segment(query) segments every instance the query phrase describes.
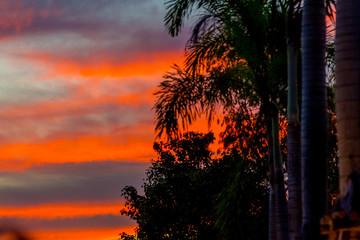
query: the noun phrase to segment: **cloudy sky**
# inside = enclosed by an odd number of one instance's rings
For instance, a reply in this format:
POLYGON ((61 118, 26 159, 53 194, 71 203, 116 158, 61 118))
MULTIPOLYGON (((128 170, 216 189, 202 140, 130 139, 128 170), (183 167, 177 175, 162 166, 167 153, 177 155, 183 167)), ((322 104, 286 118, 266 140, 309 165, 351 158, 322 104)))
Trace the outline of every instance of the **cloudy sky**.
POLYGON ((187 37, 186 32, 177 38, 171 38, 166 32, 163 25, 165 11, 164 0, 0 0, 0 217, 0 224, 14 225, 30 233, 35 239, 42 240, 62 239, 115 240, 122 231, 131 232, 135 223, 118 214, 124 203, 120 193, 123 186, 132 185, 140 188, 149 160, 155 156, 151 146, 154 140, 154 114, 152 110, 154 99, 152 93, 161 80, 161 76, 175 63, 180 63, 187 37))

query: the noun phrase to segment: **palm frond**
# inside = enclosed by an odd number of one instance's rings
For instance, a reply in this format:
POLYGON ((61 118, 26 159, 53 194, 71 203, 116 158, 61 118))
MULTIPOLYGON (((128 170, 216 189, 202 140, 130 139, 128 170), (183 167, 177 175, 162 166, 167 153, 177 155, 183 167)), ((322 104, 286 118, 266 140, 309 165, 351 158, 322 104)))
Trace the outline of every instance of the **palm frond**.
POLYGON ((252 73, 245 63, 241 63, 231 68, 224 68, 222 67, 214 68, 206 75, 192 75, 189 71, 182 69, 176 64, 173 68, 174 72, 168 72, 164 77, 164 81, 158 86, 158 90, 154 94, 157 98, 154 108, 156 113, 156 128, 157 136, 160 137, 164 134, 168 137, 178 137, 182 135, 180 129, 186 130, 200 115, 205 114, 209 121, 213 120, 213 115, 216 110, 222 108, 226 110, 236 107, 238 102, 245 99, 255 106, 259 102, 251 84, 252 80, 252 73))
POLYGON ((335 44, 333 40, 332 41, 328 41, 326 45, 326 54, 325 58, 326 62, 326 68, 327 80, 329 85, 334 85, 335 81, 335 44))
POLYGON ((185 65, 189 69, 196 70, 194 69, 206 70, 219 63, 229 63, 238 61, 240 59, 246 59, 249 65, 256 69, 265 55, 264 46, 265 46, 268 32, 268 20, 269 14, 267 9, 256 1, 220 1, 220 3, 211 5, 206 10, 206 14, 201 15, 193 28, 192 35, 187 44, 185 65))
POLYGON ((327 0, 325 1, 326 9, 326 16, 330 18, 331 21, 334 21, 335 20, 336 12, 336 1, 334 0, 327 0))
POLYGON ((225 40, 225 36, 221 34, 215 33, 215 30, 205 33, 207 34, 201 37, 200 41, 194 42, 188 45, 185 57, 185 65, 188 70, 193 73, 197 72, 201 72, 203 70, 208 70, 215 65, 222 64, 226 64, 230 62, 227 60, 229 56, 230 47, 225 40))
POLYGON ((200 107, 197 103, 202 99, 202 89, 201 78, 195 79, 190 76, 187 72, 182 70, 179 66, 175 65, 173 68, 175 72, 168 72, 164 77, 165 80, 159 85, 158 89, 154 94, 157 98, 154 108, 157 116, 156 131, 159 138, 165 131, 167 136, 179 136, 179 125, 178 120, 181 119, 182 123, 182 127, 186 129, 196 118, 200 111, 200 107))
POLYGON ((188 44, 195 43, 195 44, 199 42, 199 39, 202 34, 203 36, 203 33, 208 32, 210 20, 211 22, 216 22, 213 20, 214 18, 213 14, 209 13, 201 15, 198 21, 193 28, 192 34, 188 42, 188 44), (213 21, 211 21, 212 19, 213 21))
POLYGON ((183 25, 184 19, 185 18, 189 16, 194 8, 197 9, 201 8, 201 7, 213 5, 216 1, 214 0, 168 0, 165 4, 167 12, 164 19, 166 29, 171 35, 172 36, 177 36, 180 32, 183 25))
POLYGON ((175 36, 178 35, 183 24, 184 18, 188 15, 192 8, 195 2, 196 1, 190 0, 170 0, 166 2, 165 3, 165 4, 167 12, 164 19, 166 28, 171 35, 171 36, 175 36))

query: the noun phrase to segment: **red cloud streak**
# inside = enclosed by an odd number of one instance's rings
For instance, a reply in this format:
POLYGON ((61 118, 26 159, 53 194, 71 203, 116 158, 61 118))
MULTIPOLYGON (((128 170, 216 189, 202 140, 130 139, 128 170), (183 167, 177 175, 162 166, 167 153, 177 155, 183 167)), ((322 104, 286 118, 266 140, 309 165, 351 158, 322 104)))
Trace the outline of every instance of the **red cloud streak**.
POLYGON ((116 203, 100 202, 94 204, 88 203, 73 203, 57 205, 48 205, 32 206, 10 207, 4 207, 0 206, 1 217, 5 217, 34 218, 53 219, 58 218, 68 218, 89 216, 102 215, 109 215, 107 214, 119 215, 119 211, 124 207, 124 203, 120 201, 116 203))
POLYGON ((96 229, 85 229, 79 230, 49 231, 35 232, 30 234, 34 239, 39 240, 59 240, 57 239, 66 240, 75 240, 73 239, 80 240, 118 240, 120 232, 125 232, 128 234, 134 234, 134 230, 135 226, 129 226, 127 227, 112 228, 96 229))
POLYGON ((86 162, 96 160, 121 160, 148 161, 154 154, 152 148, 152 141, 148 141, 134 138, 127 139, 126 142, 120 143, 111 137, 85 137, 72 140, 67 139, 55 140, 50 142, 35 144, 10 144, 1 146, 0 148, 1 156, 0 154, 1 165, 0 170, 21 170, 34 164, 49 163, 82 162, 86 162))

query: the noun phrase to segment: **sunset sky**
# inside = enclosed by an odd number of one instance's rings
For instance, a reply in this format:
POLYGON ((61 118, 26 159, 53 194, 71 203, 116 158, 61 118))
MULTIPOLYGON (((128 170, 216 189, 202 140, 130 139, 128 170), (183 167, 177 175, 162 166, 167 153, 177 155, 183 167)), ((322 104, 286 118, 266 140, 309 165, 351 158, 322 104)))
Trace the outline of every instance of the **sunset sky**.
POLYGON ((131 232, 135 223, 118 214, 124 203, 120 190, 127 185, 134 185, 139 189, 150 159, 155 157, 152 148, 154 133, 153 93, 163 74, 168 71, 173 63, 180 63, 188 35, 186 31, 180 37, 172 38, 166 33, 163 22, 165 11, 164 0, 0 0, 0 33, 0 184, 0 224, 14 225, 25 231, 38 240, 68 239, 87 240, 116 240, 121 231, 131 232))

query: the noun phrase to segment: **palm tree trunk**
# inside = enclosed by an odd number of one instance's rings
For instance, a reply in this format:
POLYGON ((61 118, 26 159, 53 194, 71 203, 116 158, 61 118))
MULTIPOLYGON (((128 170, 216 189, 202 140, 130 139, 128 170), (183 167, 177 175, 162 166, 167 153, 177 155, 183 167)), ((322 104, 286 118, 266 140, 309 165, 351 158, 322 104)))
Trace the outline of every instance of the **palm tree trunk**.
POLYGON ((302 26, 302 49, 303 57, 302 64, 303 70, 302 79, 302 104, 301 127, 302 188, 302 209, 303 213, 302 232, 302 239, 306 240, 325 239, 320 234, 320 220, 326 211, 326 196, 327 176, 326 172, 327 154, 327 108, 326 95, 325 72, 325 13, 324 0, 304 0, 302 26))
POLYGON ((355 171, 360 171, 360 12, 360 0, 337 0, 337 12, 336 35, 335 45, 336 49, 335 61, 336 67, 336 107, 338 127, 339 157, 339 170, 340 192, 340 197, 344 197, 347 193, 346 186, 346 182, 350 174, 355 171))
POLYGON ((275 221, 276 226, 277 238, 279 240, 289 240, 288 229, 288 213, 286 196, 285 191, 284 179, 283 164, 281 154, 279 136, 279 123, 278 112, 274 110, 272 121, 273 150, 274 168, 274 179, 273 186, 275 201, 275 218, 272 220, 275 221))
POLYGON ((268 235, 268 240, 277 240, 277 232, 276 225, 274 220, 276 211, 275 199, 274 188, 274 169, 273 138, 272 133, 271 129, 272 129, 271 123, 267 120, 267 133, 268 151, 269 161, 268 159, 269 171, 270 188, 269 191, 269 208, 268 225, 269 223, 268 230, 269 230, 268 235))
POLYGON ((301 27, 300 22, 300 13, 296 6, 301 3, 296 0, 290 0, 287 15, 287 43, 288 91, 287 114, 287 119, 288 123, 287 130, 287 159, 288 181, 288 191, 289 197, 288 201, 289 223, 289 236, 290 240, 299 240, 301 236, 302 210, 301 201, 301 156, 300 133, 299 105, 298 94, 298 63, 297 59, 300 46, 301 27))
POLYGON ((301 163, 300 132, 300 126, 297 87, 297 50, 294 42, 288 42, 288 95, 287 118, 288 123, 287 130, 287 150, 288 154, 287 159, 289 199, 288 200, 289 224, 289 234, 290 240, 299 240, 301 235, 301 220, 302 216, 301 207, 301 163))
POLYGON ((272 104, 268 103, 267 106, 267 110, 265 115, 268 139, 269 167, 270 186, 269 207, 269 231, 268 240, 288 240, 288 216, 284 182, 283 164, 282 163, 280 147, 279 136, 279 125, 278 112, 272 104))

